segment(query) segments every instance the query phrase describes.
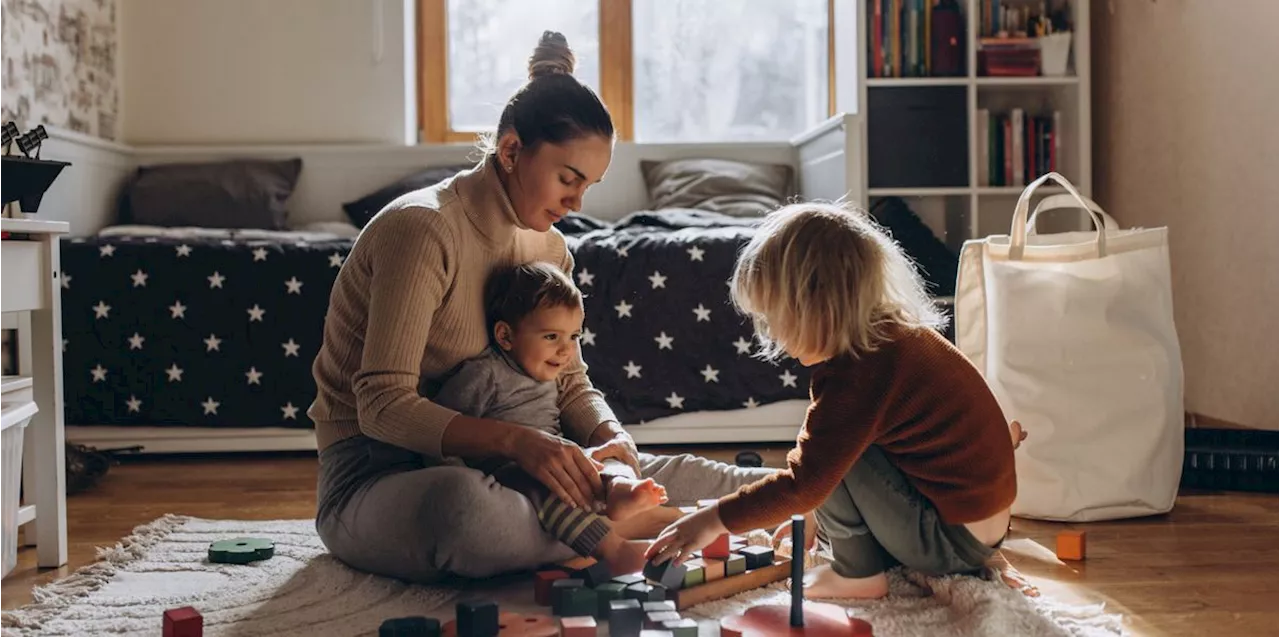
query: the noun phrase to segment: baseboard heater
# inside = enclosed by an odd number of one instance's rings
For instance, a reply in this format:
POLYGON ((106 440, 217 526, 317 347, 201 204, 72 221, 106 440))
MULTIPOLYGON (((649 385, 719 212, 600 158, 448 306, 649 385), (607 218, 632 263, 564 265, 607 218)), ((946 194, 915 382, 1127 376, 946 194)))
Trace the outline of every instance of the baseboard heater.
POLYGON ((1185 450, 1181 484, 1183 488, 1273 493, 1278 492, 1278 480, 1280 432, 1269 431, 1190 428, 1185 430, 1185 450))

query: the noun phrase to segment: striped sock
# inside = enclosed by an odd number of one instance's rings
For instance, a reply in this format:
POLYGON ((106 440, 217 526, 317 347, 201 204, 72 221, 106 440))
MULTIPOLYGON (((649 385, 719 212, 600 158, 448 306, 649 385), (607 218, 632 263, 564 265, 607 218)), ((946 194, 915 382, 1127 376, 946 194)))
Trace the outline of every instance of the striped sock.
POLYGON ((538 511, 538 517, 545 530, 583 556, 591 556, 599 543, 611 530, 606 518, 591 512, 578 509, 564 502, 557 497, 549 495, 544 500, 538 511))

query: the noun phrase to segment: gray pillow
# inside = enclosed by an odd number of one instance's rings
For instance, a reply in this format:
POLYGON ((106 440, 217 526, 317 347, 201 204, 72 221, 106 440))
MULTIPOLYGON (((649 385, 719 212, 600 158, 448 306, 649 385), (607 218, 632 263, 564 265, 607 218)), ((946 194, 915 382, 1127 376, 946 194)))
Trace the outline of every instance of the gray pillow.
POLYGON ((791 166, 780 164, 764 164, 720 159, 697 158, 663 161, 641 160, 641 168, 646 184, 652 209, 681 208, 706 210, 734 216, 761 216, 783 205, 792 193, 794 172, 791 166))
POLYGON ((174 163, 140 167, 126 190, 121 218, 124 223, 170 227, 185 226, 250 229, 286 229, 287 222, 286 202, 295 189, 302 167, 301 157, 283 160, 233 160, 203 163, 174 163))
POLYGON ((405 176, 372 192, 356 200, 342 204, 343 208, 354 225, 363 229, 386 205, 404 194, 432 186, 440 182, 453 177, 462 171, 474 168, 475 164, 458 164, 445 166, 429 167, 405 176))

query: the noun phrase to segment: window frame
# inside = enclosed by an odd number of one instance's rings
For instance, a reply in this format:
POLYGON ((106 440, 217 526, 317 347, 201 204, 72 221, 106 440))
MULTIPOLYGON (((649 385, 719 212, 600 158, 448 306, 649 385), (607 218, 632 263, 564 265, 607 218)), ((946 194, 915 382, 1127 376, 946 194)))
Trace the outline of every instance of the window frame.
MULTIPOLYGON (((417 0, 417 96, 419 143, 472 143, 477 137, 477 133, 453 130, 449 122, 447 0, 417 0)), ((632 0, 597 0, 600 25, 600 97, 612 114, 617 138, 621 141, 634 141, 634 80, 632 0)), ((835 0, 827 0, 828 26, 827 33, 828 117, 836 115, 835 58, 835 0)))

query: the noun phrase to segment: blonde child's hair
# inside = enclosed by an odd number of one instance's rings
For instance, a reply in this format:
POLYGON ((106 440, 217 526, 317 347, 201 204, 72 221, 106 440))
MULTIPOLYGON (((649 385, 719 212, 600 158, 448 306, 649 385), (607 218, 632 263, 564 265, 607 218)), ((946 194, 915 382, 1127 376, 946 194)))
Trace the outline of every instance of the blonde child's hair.
POLYGON ((928 294, 916 268, 898 245, 864 212, 824 203, 803 203, 786 206, 767 215, 753 240, 742 250, 729 286, 737 308, 752 319, 761 348, 759 356, 774 361, 790 352, 827 358, 871 352, 890 339, 894 327, 941 327, 947 322, 928 294))

